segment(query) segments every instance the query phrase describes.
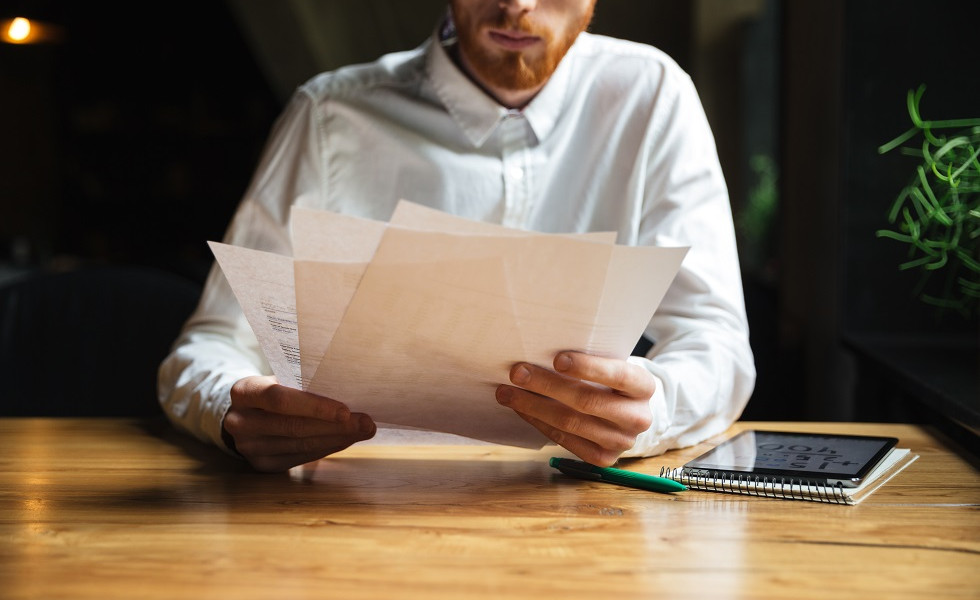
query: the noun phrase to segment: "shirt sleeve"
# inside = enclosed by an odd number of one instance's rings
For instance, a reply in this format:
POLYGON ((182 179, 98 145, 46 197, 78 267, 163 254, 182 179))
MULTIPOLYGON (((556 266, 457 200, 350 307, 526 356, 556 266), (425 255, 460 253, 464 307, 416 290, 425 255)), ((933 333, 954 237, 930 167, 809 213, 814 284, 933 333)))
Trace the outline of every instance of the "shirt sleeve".
MULTIPOLYGON (((233 293, 218 265, 214 263, 206 281, 200 301, 158 370, 158 398, 168 418, 179 428, 228 450, 222 439, 222 421, 231 404, 230 390, 234 383, 244 377, 272 373, 233 293)), ((291 254, 288 222, 290 207, 321 192, 314 108, 309 98, 301 90, 296 93, 274 125, 249 187, 239 205, 223 240, 227 244, 282 254, 291 254)))
POLYGON ((657 378, 657 390, 651 401, 653 424, 624 456, 648 456, 691 445, 724 431, 740 416, 754 388, 756 373, 749 335, 731 208, 713 137, 694 86, 686 74, 676 73, 667 77, 658 102, 664 103, 648 135, 647 191, 639 239, 642 244, 691 247, 677 275, 644 334, 655 343, 645 357, 630 357, 630 361, 643 366, 657 378))

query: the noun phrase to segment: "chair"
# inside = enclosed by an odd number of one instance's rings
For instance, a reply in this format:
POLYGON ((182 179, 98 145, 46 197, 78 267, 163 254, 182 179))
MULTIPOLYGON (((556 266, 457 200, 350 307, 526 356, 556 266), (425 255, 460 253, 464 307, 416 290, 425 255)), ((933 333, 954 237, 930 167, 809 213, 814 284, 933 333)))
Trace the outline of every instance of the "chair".
POLYGON ((153 416, 162 414, 156 398, 156 371, 181 327, 196 305, 201 290, 198 284, 164 271, 142 267, 98 266, 61 273, 35 272, 0 285, 0 380, 4 389, 0 397, 0 416, 153 416))

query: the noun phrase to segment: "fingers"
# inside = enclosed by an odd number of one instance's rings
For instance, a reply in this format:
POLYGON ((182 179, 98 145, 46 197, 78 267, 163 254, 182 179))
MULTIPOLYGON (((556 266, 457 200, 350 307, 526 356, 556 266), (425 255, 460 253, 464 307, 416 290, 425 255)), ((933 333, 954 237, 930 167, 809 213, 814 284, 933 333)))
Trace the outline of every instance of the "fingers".
POLYGON ((263 471, 281 471, 297 465, 313 461, 374 436, 376 432, 376 424, 367 414, 353 413, 343 404, 334 400, 279 385, 273 377, 249 377, 234 383, 231 392, 232 404, 223 421, 222 427, 233 438, 235 450, 248 460, 256 469, 263 471))
MULTIPOLYGON (((645 429, 637 431, 629 430, 618 424, 609 420, 580 412, 557 400, 516 387, 503 385, 498 387, 496 396, 498 403, 511 408, 552 441, 568 449, 582 458, 592 462, 585 454, 603 461, 606 450, 615 457, 632 447, 638 434, 645 429)), ((637 413, 642 414, 643 409, 638 407, 637 413)))
MULTIPOLYGON (((283 471, 297 465, 313 461, 342 450, 357 442, 369 439, 376 434, 376 426, 369 416, 361 413, 355 413, 347 423, 329 424, 317 434, 306 436, 290 436, 268 433, 277 430, 273 427, 264 427, 262 422, 269 422, 267 413, 252 410, 245 412, 229 411, 225 418, 224 427, 234 437, 236 450, 258 470, 269 472, 283 471)), ((294 421, 311 421, 303 418, 288 417, 294 421)))
POLYGON ((312 462, 345 449, 358 441, 362 441, 365 437, 324 436, 315 438, 301 438, 295 439, 275 437, 248 438, 244 444, 246 448, 241 451, 255 469, 265 472, 281 472, 301 464, 312 462))
MULTIPOLYGON (((540 396, 554 399, 569 408, 575 413, 581 413, 614 423, 625 430, 637 434, 650 427, 650 415, 648 402, 655 388, 655 382, 650 374, 638 366, 639 374, 623 369, 612 376, 618 382, 628 381, 632 390, 627 394, 607 384, 613 380, 608 378, 604 381, 586 380, 568 375, 576 371, 569 370, 564 373, 558 373, 525 363, 519 363, 510 370, 511 381, 517 386, 540 396), (650 382, 642 384, 638 381, 648 377, 650 382)), ((533 396, 518 395, 518 399, 526 405, 536 404, 533 396)), ((602 366, 602 373, 610 373, 614 368, 602 366)), ((555 413, 561 410, 556 405, 548 412, 555 413)))
POLYGON ((345 422, 350 418, 350 411, 344 404, 325 397, 280 385, 276 381, 274 377, 247 377, 235 383, 231 391, 233 405, 240 408, 250 408, 263 410, 275 414, 305 417, 338 423, 345 422))
POLYGON ((628 448, 620 449, 613 449, 607 448, 593 441, 554 427, 543 421, 523 413, 517 412, 519 416, 537 429, 546 437, 555 443, 565 448, 586 462, 599 466, 610 466, 616 463, 619 456, 628 448))
POLYGON ((560 352, 554 360, 555 371, 570 377, 606 386, 627 397, 649 399, 656 390, 655 381, 648 371, 639 366, 624 360, 611 359, 575 352, 560 352))
POLYGON ((586 461, 599 465, 612 465, 619 456, 635 444, 637 436, 651 426, 653 416, 648 402, 656 390, 656 380, 647 370, 623 360, 608 359, 574 352, 562 352, 555 357, 555 371, 520 362, 511 368, 510 377, 513 385, 500 385, 495 394, 499 403, 513 409, 525 420, 554 442, 564 447, 586 461))
POLYGON ((361 413, 350 414, 348 420, 341 422, 325 421, 311 418, 277 414, 257 409, 231 409, 227 414, 224 421, 224 428, 235 438, 238 451, 243 452, 239 439, 244 436, 279 437, 287 439, 301 439, 340 435, 360 437, 364 439, 373 436, 376 429, 374 422, 368 415, 361 413))

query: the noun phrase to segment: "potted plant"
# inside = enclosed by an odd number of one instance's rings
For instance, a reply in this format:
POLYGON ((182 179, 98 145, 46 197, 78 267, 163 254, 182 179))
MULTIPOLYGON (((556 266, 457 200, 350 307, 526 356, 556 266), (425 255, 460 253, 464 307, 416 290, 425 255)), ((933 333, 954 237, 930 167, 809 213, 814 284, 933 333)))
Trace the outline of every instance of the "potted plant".
POLYGON ((915 293, 922 301, 943 310, 953 310, 970 319, 980 311, 980 183, 980 118, 945 120, 923 120, 920 111, 920 101, 926 88, 923 84, 916 90, 909 90, 907 97, 908 112, 914 126, 877 149, 881 155, 897 148, 901 153, 916 157, 918 163, 908 183, 898 194, 887 215, 891 228, 877 230, 877 236, 908 245, 908 258, 898 266, 902 270, 920 270, 921 277, 915 293), (927 289, 926 283, 938 276, 939 280, 927 289))

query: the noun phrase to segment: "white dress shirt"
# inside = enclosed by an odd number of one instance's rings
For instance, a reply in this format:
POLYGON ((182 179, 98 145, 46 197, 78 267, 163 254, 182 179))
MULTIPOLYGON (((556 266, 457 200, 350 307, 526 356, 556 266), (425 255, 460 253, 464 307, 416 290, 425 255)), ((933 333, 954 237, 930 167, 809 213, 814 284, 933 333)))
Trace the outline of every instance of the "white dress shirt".
MULTIPOLYGON (((631 357, 657 378, 657 391, 651 400, 653 424, 626 456, 651 455, 696 443, 727 428, 740 415, 754 387, 755 371, 749 340, 730 206, 712 135, 691 79, 668 56, 650 46, 582 33, 540 93, 522 111, 503 108, 459 70, 436 35, 416 50, 387 55, 372 64, 352 66, 316 76, 298 89, 274 127, 257 170, 224 238, 225 243, 290 255, 289 218, 292 204, 387 221, 400 198, 461 216, 539 232, 617 231, 620 245, 691 246, 680 271, 644 334, 656 343, 645 358, 631 357)), ((174 424, 222 447, 221 422, 230 405, 230 386, 242 377, 270 372, 239 305, 217 266, 211 271, 199 306, 159 370, 159 398, 174 424)))

